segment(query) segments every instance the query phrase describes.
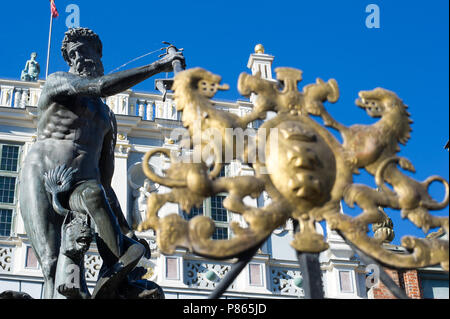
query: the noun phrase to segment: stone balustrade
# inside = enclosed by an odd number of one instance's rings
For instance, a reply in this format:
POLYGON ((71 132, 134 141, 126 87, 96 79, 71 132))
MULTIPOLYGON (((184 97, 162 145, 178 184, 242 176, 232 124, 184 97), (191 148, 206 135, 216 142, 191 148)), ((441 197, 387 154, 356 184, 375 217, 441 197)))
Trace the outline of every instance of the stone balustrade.
MULTIPOLYGON (((113 110, 115 114, 122 115, 136 116, 140 117, 144 120, 151 121, 158 119, 180 121, 181 117, 181 113, 176 110, 175 103, 171 98, 171 94, 168 94, 166 101, 162 101, 162 96, 158 93, 144 93, 129 90, 102 100, 113 110)), ((36 107, 45 81, 41 80, 37 82, 25 82, 21 81, 0 79, 0 107, 23 108, 30 106, 36 107)), ((215 104, 219 109, 226 110, 239 115, 250 112, 252 106, 249 102, 239 101, 238 103, 234 102, 217 101, 215 104)))
POLYGON ((11 80, 0 80, 0 106, 6 107, 19 108, 24 108, 27 106, 37 106, 41 91, 41 86, 44 82, 43 81, 35 82, 26 82, 11 80))
MULTIPOLYGON (((128 90, 124 92, 113 96, 107 97, 104 101, 114 112, 115 114, 122 115, 138 116, 144 120, 153 121, 157 119, 173 120, 180 121, 180 114, 176 109, 175 104, 169 95, 166 101, 162 102, 162 96, 157 93, 139 93, 128 90)), ((31 82, 26 82, 14 80, 8 80, 0 79, 0 107, 23 108, 30 106, 36 107, 45 81, 31 82)))

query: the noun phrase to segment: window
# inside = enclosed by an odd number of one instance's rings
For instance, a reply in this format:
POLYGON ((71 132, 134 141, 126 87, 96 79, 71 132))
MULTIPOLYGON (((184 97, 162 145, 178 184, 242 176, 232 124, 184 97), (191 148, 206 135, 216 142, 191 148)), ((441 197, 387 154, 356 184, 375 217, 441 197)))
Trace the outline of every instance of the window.
POLYGON ((228 228, 229 221, 228 212, 223 206, 224 195, 217 195, 219 196, 214 196, 205 200, 199 208, 195 207, 192 208, 189 214, 183 213, 185 219, 189 220, 199 215, 204 215, 210 217, 215 223, 216 227, 212 236, 213 239, 229 239, 228 228))
POLYGON ((188 219, 188 220, 193 218, 194 217, 199 215, 203 215, 203 203, 201 206, 197 208, 198 207, 193 207, 190 212, 190 213, 187 219, 188 219))
POLYGON ((15 190, 16 182, 16 177, 0 176, 0 202, 2 203, 6 203, 10 204, 14 203, 15 190))
POLYGON ((18 162, 19 148, 18 146, 8 145, 3 145, 2 150, 1 161, 0 166, 0 170, 11 171, 16 172, 17 170, 18 162))
MULTIPOLYGON (((204 215, 210 217, 215 223, 216 227, 212 236, 213 240, 228 239, 229 237, 229 213, 223 206, 223 200, 225 199, 226 195, 219 194, 205 200, 204 201, 200 208, 193 207, 188 215, 184 211, 183 214, 187 220, 189 220, 196 216, 200 215, 204 215)), ((219 175, 221 177, 228 176, 228 166, 224 165, 219 175)))
POLYGON ((178 280, 179 279, 178 270, 178 260, 177 258, 167 257, 166 260, 166 279, 174 280, 178 280))
POLYGON ((449 275, 445 273, 434 273, 420 272, 419 275, 420 280, 419 280, 422 291, 423 297, 425 299, 449 299, 449 275))
POLYGON ((350 271, 339 271, 340 287, 341 292, 346 293, 353 293, 353 286, 352 282, 351 273, 350 271))
POLYGON ((225 196, 213 196, 210 201, 211 205, 211 217, 214 221, 219 222, 228 222, 228 216, 227 211, 223 206, 223 201, 225 198, 225 196))
POLYGON ((259 264, 249 264, 248 269, 249 267, 249 284, 252 286, 261 286, 263 285, 262 276, 262 272, 261 265, 259 264))
POLYGON ((228 222, 229 224, 228 212, 223 206, 223 201, 226 197, 223 195, 217 195, 210 198, 210 207, 211 219, 213 219, 216 225, 216 228, 213 234, 213 239, 228 239, 228 222))
POLYGON ((0 236, 10 236, 12 221, 12 217, 13 213, 11 209, 0 209, 0 236))
POLYGON ((27 246, 26 253, 26 255, 25 268, 38 269, 39 269, 39 266, 37 258, 31 246, 27 246))
POLYGON ((17 203, 16 192, 17 194, 17 183, 19 167, 19 160, 21 149, 19 145, 0 143, 0 236, 10 236, 17 203))
POLYGON ((218 227, 216 224, 216 227, 212 236, 212 239, 217 240, 229 239, 228 238, 228 228, 226 227, 218 227))

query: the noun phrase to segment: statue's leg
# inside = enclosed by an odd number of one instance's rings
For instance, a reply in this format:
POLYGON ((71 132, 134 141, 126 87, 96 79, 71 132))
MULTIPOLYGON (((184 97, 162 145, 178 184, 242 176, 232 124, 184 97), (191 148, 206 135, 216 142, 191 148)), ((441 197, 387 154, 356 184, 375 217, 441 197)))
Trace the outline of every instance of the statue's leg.
POLYGON ((97 297, 101 298, 110 297, 105 294, 113 293, 115 289, 120 283, 126 279, 126 275, 133 269, 145 252, 145 249, 143 245, 127 237, 122 234, 116 217, 113 212, 107 200, 102 186, 95 180, 85 182, 77 187, 72 194, 69 203, 71 209, 76 211, 88 213, 95 223, 97 230, 97 244, 99 251, 104 263, 103 269, 92 297, 97 297))
POLYGON ((62 218, 53 209, 50 202, 43 183, 43 169, 38 165, 24 165, 20 176, 19 193, 19 198, 21 210, 21 214, 24 222, 25 229, 34 251, 41 267, 44 278, 44 291, 43 298, 49 299, 53 298, 55 274, 60 245, 62 218))
POLYGON ((98 238, 99 244, 102 248, 99 252, 104 262, 110 265, 115 263, 123 253, 122 251, 123 241, 119 225, 106 199, 106 196, 102 187, 96 180, 91 180, 83 183, 76 187, 70 196, 69 205, 71 210, 89 214, 97 227, 98 238))

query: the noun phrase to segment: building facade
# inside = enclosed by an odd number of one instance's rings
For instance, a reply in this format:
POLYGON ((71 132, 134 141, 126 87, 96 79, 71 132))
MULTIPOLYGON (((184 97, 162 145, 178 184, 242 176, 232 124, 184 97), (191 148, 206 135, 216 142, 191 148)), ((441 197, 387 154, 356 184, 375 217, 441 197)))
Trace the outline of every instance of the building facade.
MULTIPOLYGON (((18 177, 24 157, 36 139, 37 104, 44 81, 30 82, 0 79, 0 291, 9 290, 26 292, 34 298, 41 298, 43 282, 41 271, 24 229, 18 198, 18 177)), ((143 219, 147 196, 153 192, 167 192, 166 188, 148 181, 142 172, 142 158, 146 152, 156 147, 163 147, 176 150, 179 146, 171 137, 171 132, 182 127, 180 117, 169 93, 164 102, 161 94, 129 91, 107 98, 106 102, 115 113, 118 125, 117 145, 115 151, 115 171, 112 184, 127 219, 131 225, 136 225, 143 219)), ((293 238, 293 226, 289 221, 285 226, 277 229, 271 236, 224 294, 224 298, 302 298, 304 294, 302 287, 302 273, 294 251, 289 244, 293 238)), ((148 269, 145 278, 156 282, 163 288, 166 298, 205 298, 216 286, 220 280, 231 268, 233 261, 215 261, 202 258, 180 248, 171 256, 162 255, 158 250, 153 231, 147 231, 136 235, 147 240, 152 250, 152 259, 142 259, 140 265, 148 269)), ((318 224, 316 229, 326 235, 330 248, 320 256, 325 298, 377 298, 383 295, 377 287, 369 289, 366 284, 366 266, 359 261, 349 246, 334 232, 318 224)), ((228 226, 231 221, 243 222, 241 216, 228 211, 221 205, 224 198, 220 194, 204 201, 202 208, 194 209, 188 215, 175 204, 166 204, 160 212, 160 216, 171 213, 178 213, 187 218, 201 214, 211 217, 217 226, 213 239, 225 239, 233 236, 228 226)), ((274 57, 265 53, 259 46, 255 53, 251 54, 247 65, 253 74, 260 71, 262 77, 272 81, 272 65, 274 57)), ((86 277, 90 290, 95 286, 102 261, 93 243, 85 257, 86 277)), ((239 100, 235 102, 214 101, 215 107, 240 115, 247 113, 252 109, 252 97, 248 100, 239 100)), ((236 161, 225 167, 221 174, 226 176, 251 175, 252 170, 236 161)), ((445 274, 438 269, 430 268, 428 272, 436 277, 414 275, 420 280, 432 281, 445 279, 445 274)), ((150 164, 157 173, 169 164, 168 158, 152 158, 150 164)), ((438 291, 431 288, 431 297, 445 297, 445 287, 438 291)), ((250 205, 264 205, 268 199, 261 195, 260 199, 248 201, 250 205)), ((414 274, 407 273, 400 275, 412 279, 414 274)), ((448 299, 448 274, 446 295, 448 299)))

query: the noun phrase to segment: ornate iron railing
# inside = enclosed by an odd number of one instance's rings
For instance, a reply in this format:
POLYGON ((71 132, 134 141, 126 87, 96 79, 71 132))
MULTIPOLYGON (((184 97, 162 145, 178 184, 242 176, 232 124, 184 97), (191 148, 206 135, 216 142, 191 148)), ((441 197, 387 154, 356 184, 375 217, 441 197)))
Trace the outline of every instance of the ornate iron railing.
MULTIPOLYGON (((383 248, 383 236, 370 237, 368 233, 369 225, 385 223, 387 216, 382 210, 383 206, 400 210, 402 215, 426 233, 433 228, 440 228, 448 234, 450 218, 433 216, 429 211, 443 209, 449 204, 449 186, 447 181, 437 175, 420 182, 403 173, 401 169, 414 172, 414 167, 410 161, 397 155, 398 143, 405 144, 410 136, 410 120, 406 105, 395 93, 381 88, 360 92, 356 104, 379 121, 372 125, 355 125, 347 127, 334 120, 326 110, 324 102, 335 103, 339 97, 338 85, 334 78, 326 82, 320 79, 298 91, 298 84, 302 79, 302 71, 291 68, 276 68, 277 83, 263 79, 258 75, 241 74, 238 83, 239 92, 244 96, 256 95, 253 111, 242 117, 215 109, 210 100, 218 90, 228 89, 227 85, 220 85, 221 77, 196 67, 177 74, 173 86, 176 109, 182 113, 182 124, 190 132, 189 151, 181 155, 162 148, 151 150, 144 157, 143 169, 148 179, 172 189, 169 193, 151 195, 148 200, 147 218, 140 226, 140 230, 155 229, 160 252, 171 255, 176 247, 184 247, 199 255, 214 259, 239 258, 237 262, 210 298, 218 298, 252 257, 258 248, 275 229, 292 217, 297 223, 297 230, 291 245, 297 252, 304 279, 305 297, 310 298, 324 298, 317 254, 329 248, 323 237, 315 231, 315 222, 326 221, 331 230, 336 230, 363 260, 394 268, 415 268, 439 264, 445 271, 449 269, 448 240, 431 236, 424 238, 407 236, 402 239, 402 245, 409 253, 397 254, 383 248), (226 209, 242 215, 249 227, 232 223, 233 238, 226 240, 213 240, 214 223, 209 217, 197 216, 187 221, 176 213, 160 218, 157 211, 167 202, 178 203, 186 213, 207 198, 219 193, 228 194, 223 203, 226 209), (254 168, 254 176, 218 177, 222 164, 237 160, 254 168), (171 165, 162 177, 152 171, 148 163, 151 157, 161 154, 170 157, 171 165), (353 183, 353 175, 363 168, 373 176, 378 188, 353 183), (266 191, 272 200, 270 204, 258 208, 247 206, 243 199, 248 196, 255 197, 259 196, 266 191), (427 193, 429 185, 436 181, 442 183, 446 191, 444 201, 438 202, 427 193), (354 218, 340 212, 340 204, 343 199, 349 206, 358 205, 363 212, 354 218), (250 122, 266 119, 254 134, 244 134, 250 122), (326 127, 337 129, 344 139, 342 145, 326 127), (321 116, 324 126, 310 116, 321 116), (275 112, 275 117, 266 118, 268 111, 275 112)), ((399 297, 406 297, 399 292, 383 271, 380 279, 399 297)))

